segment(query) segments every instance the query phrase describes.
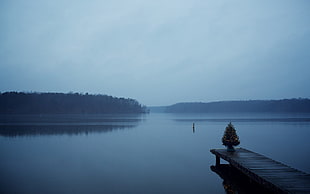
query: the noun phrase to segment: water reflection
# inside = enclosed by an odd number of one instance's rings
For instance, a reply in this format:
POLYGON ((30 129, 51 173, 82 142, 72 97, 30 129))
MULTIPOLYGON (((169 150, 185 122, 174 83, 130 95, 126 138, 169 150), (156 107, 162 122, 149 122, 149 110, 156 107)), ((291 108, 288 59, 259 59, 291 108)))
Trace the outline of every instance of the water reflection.
POLYGON ((114 130, 127 129, 136 127, 143 119, 141 115, 0 115, 0 136, 12 137, 21 136, 49 135, 79 135, 83 134, 94 133, 110 132, 114 130))
POLYGON ((259 194, 263 193, 267 194, 271 194, 272 192, 262 187, 258 184, 252 181, 246 176, 241 173, 236 169, 232 167, 228 164, 221 164, 217 166, 212 166, 210 167, 212 171, 218 174, 223 180, 223 186, 227 194, 234 194, 238 193, 239 194, 246 193, 259 194))

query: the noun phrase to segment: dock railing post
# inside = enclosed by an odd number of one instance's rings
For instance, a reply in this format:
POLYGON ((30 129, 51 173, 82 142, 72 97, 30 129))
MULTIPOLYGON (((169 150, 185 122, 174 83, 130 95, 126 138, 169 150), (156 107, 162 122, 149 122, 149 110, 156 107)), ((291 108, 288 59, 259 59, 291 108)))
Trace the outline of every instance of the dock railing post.
POLYGON ((220 157, 216 155, 216 165, 217 167, 220 166, 220 157))

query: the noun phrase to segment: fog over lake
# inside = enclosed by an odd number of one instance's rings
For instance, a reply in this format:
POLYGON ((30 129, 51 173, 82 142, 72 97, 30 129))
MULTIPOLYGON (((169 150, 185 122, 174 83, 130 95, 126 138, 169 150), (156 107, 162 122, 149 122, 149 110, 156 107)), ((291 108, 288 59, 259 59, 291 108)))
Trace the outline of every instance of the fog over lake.
POLYGON ((77 92, 96 94, 106 94, 114 96, 132 98, 147 106, 169 105, 180 102, 205 102, 227 100, 306 98, 310 97, 309 83, 310 17, 310 2, 306 0, 293 1, 289 0, 257 0, 251 1, 237 0, 233 2, 208 0, 156 0, 136 0, 132 1, 120 0, 93 0, 89 1, 75 0, 55 0, 51 1, 31 0, 2 0, 0 4, 0 91, 77 92))
POLYGON ((221 170, 212 168, 215 163, 215 156, 209 152, 213 148, 225 148, 221 141, 226 126, 231 122, 235 126, 241 142, 239 146, 261 154, 310 174, 309 158, 310 154, 310 89, 310 57, 310 0, 254 0, 250 1, 240 0, 229 1, 215 0, 88 0, 0 0, 0 193, 190 193, 223 193, 233 191, 237 193, 265 193, 257 186, 243 178, 231 178, 232 171, 227 165, 221 170))
POLYGON ((240 146, 259 153, 310 174, 309 158, 310 154, 310 143, 308 139, 310 132, 310 114, 180 114, 152 113, 141 115, 61 115, 16 116, 6 117, 6 121, 2 118, 0 125, 0 171, 1 175, 0 182, 1 193, 155 193, 225 193, 221 177, 209 168, 215 164, 215 156, 208 151, 213 148, 223 148, 221 141, 225 128, 230 121, 234 124, 241 142, 240 146), (195 122, 195 131, 191 126, 195 122))

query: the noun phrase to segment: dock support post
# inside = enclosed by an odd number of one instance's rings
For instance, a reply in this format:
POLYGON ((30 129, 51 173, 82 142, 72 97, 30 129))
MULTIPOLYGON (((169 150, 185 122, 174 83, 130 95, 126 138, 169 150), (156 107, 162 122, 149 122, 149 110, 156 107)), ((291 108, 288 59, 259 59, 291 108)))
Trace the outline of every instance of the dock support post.
POLYGON ((216 166, 220 166, 220 157, 216 155, 216 166))

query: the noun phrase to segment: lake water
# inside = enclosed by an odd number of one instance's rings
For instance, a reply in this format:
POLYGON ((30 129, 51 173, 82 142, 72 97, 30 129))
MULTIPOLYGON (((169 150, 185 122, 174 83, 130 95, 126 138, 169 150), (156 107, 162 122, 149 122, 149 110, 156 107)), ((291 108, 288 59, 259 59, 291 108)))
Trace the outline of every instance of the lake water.
POLYGON ((223 179, 209 168, 215 164, 215 156, 208 151, 213 148, 224 148, 220 142, 226 126, 231 120, 235 127, 241 142, 240 146, 259 153, 310 174, 310 140, 310 114, 183 114, 151 113, 146 115, 71 115, 1 116, 0 121, 0 193, 225 193, 223 179), (192 126, 195 122, 195 132, 192 126))

